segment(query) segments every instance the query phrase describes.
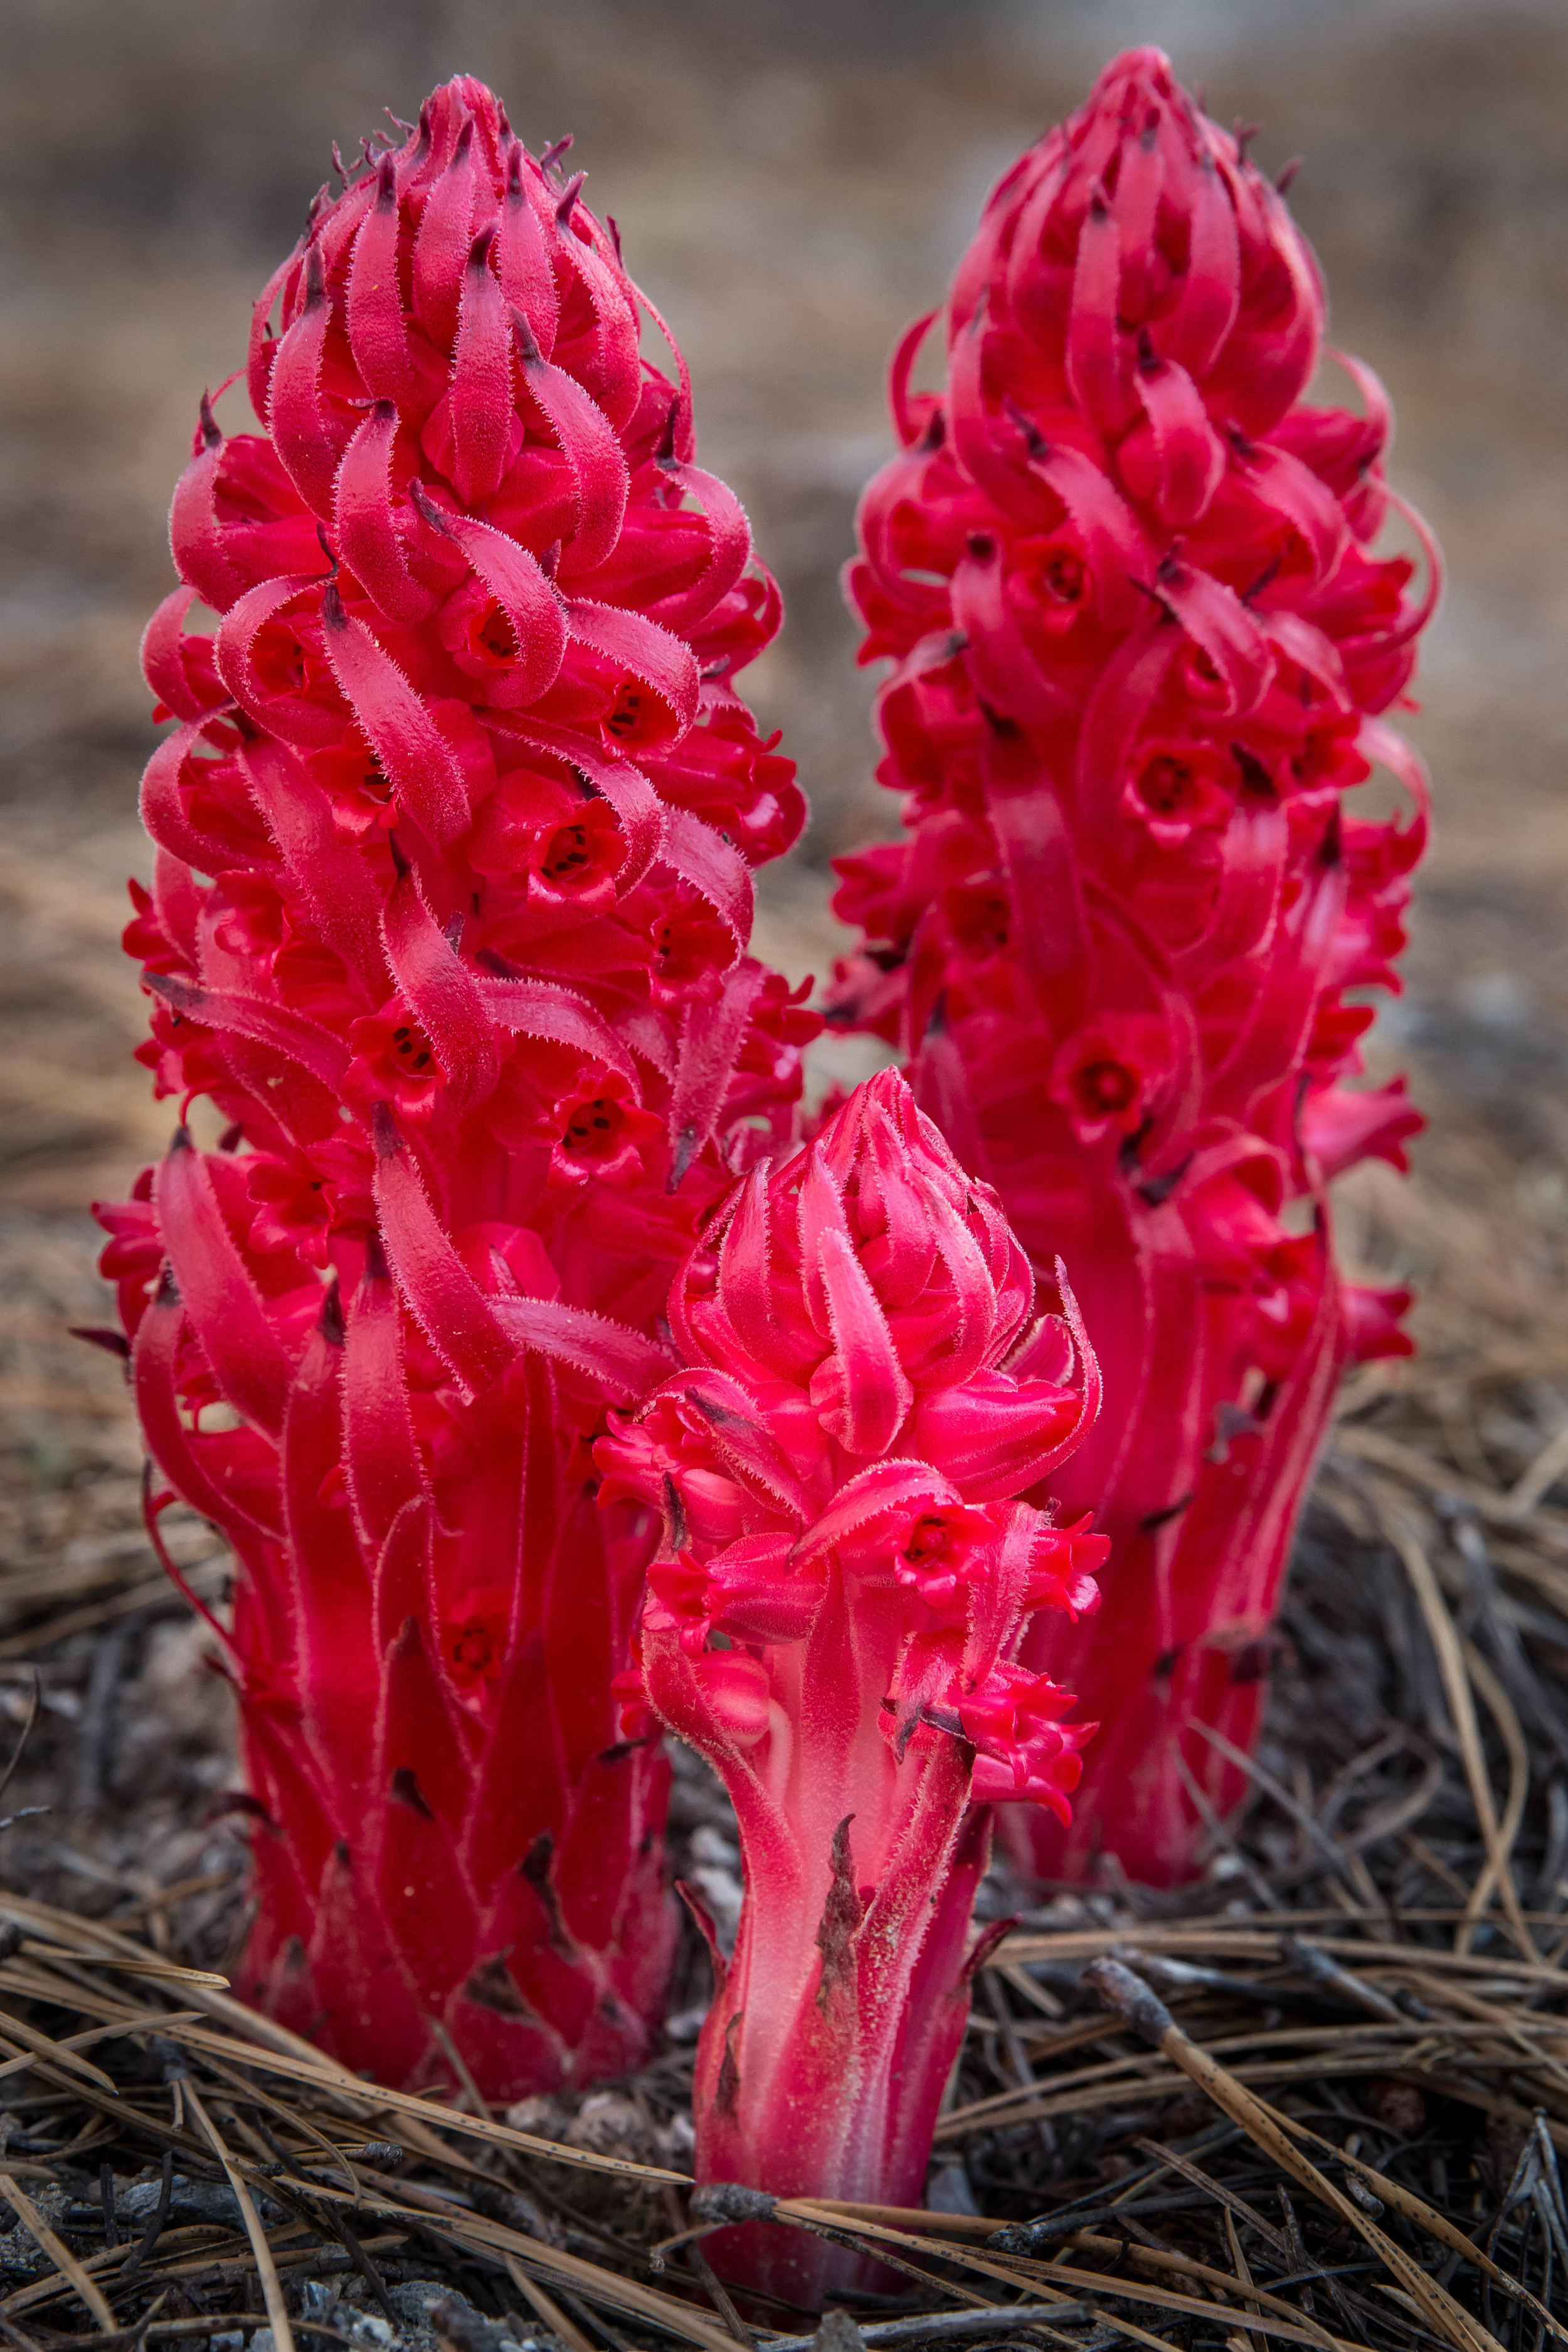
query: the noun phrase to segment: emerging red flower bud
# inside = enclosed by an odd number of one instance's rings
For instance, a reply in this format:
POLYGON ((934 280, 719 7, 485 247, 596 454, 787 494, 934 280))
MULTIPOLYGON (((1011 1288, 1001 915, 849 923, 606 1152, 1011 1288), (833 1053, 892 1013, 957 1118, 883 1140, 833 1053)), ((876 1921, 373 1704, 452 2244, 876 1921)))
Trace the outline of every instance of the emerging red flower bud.
MULTIPOLYGON (((1048 1677, 1017 1664, 1018 1642, 1038 1612, 1075 1616, 1093 1608, 1104 1540, 1018 1499, 1078 1447, 1099 1409, 1098 1371, 1058 1268, 1064 1316, 1035 1317, 1032 1274, 988 1187, 967 1178, 894 1072, 858 1088, 807 1150, 742 1183, 675 1278, 669 1316, 686 1368, 597 1443, 603 1501, 637 1500, 663 1511, 666 1537, 651 1570, 627 1693, 637 1727, 645 1704, 714 1763, 735 1801, 747 1892, 732 1960, 712 1948, 720 1989, 700 2042, 694 2099, 699 2177, 792 2192, 907 2204, 920 2201, 938 2103, 967 2016, 969 1914, 990 1849, 990 1801, 1026 1799, 1065 1822, 1089 1726, 1061 1720, 1073 1701, 1048 1677)), ((810 2306, 844 2269, 816 2241, 769 2230, 732 2251, 754 2280, 810 2306)))
POLYGON ((144 667, 174 730, 148 767, 142 805, 158 856, 126 945, 145 961, 159 1091, 211 1101, 227 1129, 216 1152, 177 1145, 127 1207, 105 1210, 145 1435, 167 1489, 221 1527, 242 1563, 226 1659, 239 1694, 259 1907, 243 1990, 349 2060, 395 2081, 449 2075, 452 2044, 491 2097, 626 2067, 645 2054, 672 1942, 659 1843, 668 1772, 658 1744, 619 1739, 613 1699, 653 1531, 646 1513, 595 1508, 588 1451, 608 1400, 635 1398, 668 1369, 657 1319, 699 1217, 757 1152, 788 1138, 811 1014, 748 955, 752 866, 789 845, 805 815, 791 763, 763 744, 730 680, 777 628, 780 604, 733 495, 695 463, 689 382, 638 355, 647 304, 578 192, 527 153, 489 90, 463 79, 435 93, 403 146, 372 154, 267 286, 256 309, 247 383, 267 433, 224 437, 206 403, 172 518, 180 586, 148 628, 144 667), (216 638, 192 625, 198 598, 219 616, 216 638))
POLYGON ((868 626, 862 657, 894 661, 879 701, 884 782, 906 794, 907 841, 842 859, 838 909, 868 943, 841 968, 829 1020, 902 1045, 914 1089, 971 1170, 992 1180, 1037 1265, 1065 1252, 1104 1364, 1109 1412, 1059 1486, 1069 1506, 1093 1504, 1112 1541, 1106 1607, 1091 1624, 1041 1628, 1026 1654, 1071 1683, 1103 1725, 1071 1833, 1038 1822, 1031 1853, 1045 1874, 1081 1873, 1107 1848, 1137 1877, 1164 1882, 1191 1868, 1201 1822, 1183 1776, 1223 1809, 1245 1785, 1205 1732, 1248 1744, 1261 1692, 1232 1662, 1272 1614, 1302 1491, 1345 1360, 1403 1351, 1402 1295, 1349 1291, 1333 1267, 1324 1182, 1369 1151, 1395 1160, 1419 1119, 1399 1091, 1350 1089, 1370 1011, 1351 994, 1394 979, 1409 875, 1426 841, 1426 784, 1418 761, 1376 716, 1401 697, 1437 585, 1426 530, 1384 483, 1388 404, 1370 371, 1344 360, 1362 413, 1307 404, 1323 325, 1316 266, 1279 195, 1146 48, 1108 67, 1083 111, 1023 157, 994 192, 942 315, 949 379, 941 394, 910 390, 932 315, 910 331, 892 363, 892 405, 904 449, 868 488, 848 588, 868 626), (1416 804, 1405 825, 1353 817, 1345 801, 1378 763, 1416 804), (1411 562, 1370 552, 1391 505, 1413 526, 1429 562, 1426 593, 1409 599, 1411 562))

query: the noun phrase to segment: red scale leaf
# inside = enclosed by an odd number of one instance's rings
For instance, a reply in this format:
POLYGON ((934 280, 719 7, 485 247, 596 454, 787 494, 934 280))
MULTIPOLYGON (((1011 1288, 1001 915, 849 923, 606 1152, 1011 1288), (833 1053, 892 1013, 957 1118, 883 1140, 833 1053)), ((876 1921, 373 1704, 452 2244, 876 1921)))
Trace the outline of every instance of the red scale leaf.
POLYGON ((247 1420, 275 1440, 280 1435, 292 1368, 239 1248, 226 1223, 202 1154, 181 1128, 160 1171, 157 1192, 159 1214, 174 1276, 222 1394, 247 1420))
POLYGON ((412 360, 401 295, 399 266, 400 223, 396 166, 389 153, 378 167, 375 201, 367 209, 358 229, 346 289, 346 326, 353 357, 369 393, 374 399, 410 404, 417 401, 421 377, 412 360))
POLYGON ((348 435, 323 406, 322 378, 331 313, 320 244, 312 242, 306 253, 306 295, 304 306, 283 337, 270 372, 267 413, 268 428, 279 455, 307 507, 325 520, 331 515, 334 477, 348 435))
POLYGON ((426 617, 437 602, 435 593, 420 581, 411 565, 405 534, 399 531, 393 508, 392 463, 400 418, 391 398, 378 398, 346 449, 335 482, 335 525, 342 559, 390 621, 410 625, 426 617))
POLYGON ((329 663, 353 714, 374 751, 395 793, 431 838, 441 845, 458 838, 469 820, 467 788, 458 759, 411 684, 363 622, 345 613, 334 589, 329 589, 321 600, 325 646, 329 663))

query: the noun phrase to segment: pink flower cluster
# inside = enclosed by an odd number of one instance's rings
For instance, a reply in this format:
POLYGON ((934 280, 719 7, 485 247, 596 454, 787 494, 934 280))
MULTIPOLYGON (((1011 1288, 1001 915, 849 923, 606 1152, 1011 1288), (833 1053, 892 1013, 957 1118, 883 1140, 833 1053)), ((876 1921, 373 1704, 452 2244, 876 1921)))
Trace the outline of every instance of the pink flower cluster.
POLYGON ((805 817, 791 763, 762 740, 730 680, 775 632, 780 604, 733 495, 695 463, 689 380, 639 356, 647 305, 572 179, 523 148, 489 91, 463 79, 435 93, 404 144, 365 155, 258 301, 247 382, 265 433, 223 436, 206 402, 172 514, 179 587, 148 628, 143 666, 173 730, 147 769, 142 806, 157 864, 127 937, 155 1004, 146 1059, 163 1096, 212 1105, 222 1140, 197 1150, 185 1129, 126 1204, 102 1209, 161 1510, 177 1496, 223 1529, 241 1570, 225 1654, 240 1697, 259 1914, 242 1976, 245 1993, 392 2082, 449 2074, 444 2034, 495 2097, 629 2065, 644 2055, 672 1943, 659 1842, 668 1771, 658 1744, 618 1738, 611 1685, 626 1656, 653 1523, 633 1507, 598 1510, 589 1450, 608 1400, 636 1397, 668 1368, 657 1323, 701 1212, 790 1127, 812 1014, 748 954, 752 866, 789 846, 805 817))
POLYGON ((1101 1727, 1072 1832, 1037 1822, 1032 1853, 1043 1873, 1081 1874, 1107 1849, 1137 1878, 1167 1881, 1191 1867, 1202 1795, 1224 1810, 1244 1785, 1204 1729, 1245 1747, 1256 1730, 1271 1617, 1302 1491, 1345 1361, 1408 1349, 1397 1321, 1408 1297, 1342 1282, 1333 1265, 1325 1184, 1369 1153, 1395 1163, 1419 1122, 1402 1085, 1354 1090, 1372 987, 1394 988, 1410 871, 1425 845, 1426 792, 1419 763, 1378 716, 1402 696, 1437 584, 1428 540, 1426 591, 1413 601, 1411 562, 1372 551, 1394 499, 1382 475, 1390 414, 1374 376, 1344 360, 1360 411, 1309 404, 1324 318, 1317 269, 1279 195, 1147 48, 1115 60, 1079 114, 1026 154, 995 189, 941 318, 948 379, 940 394, 910 389, 933 317, 918 321, 894 356, 891 399, 902 450, 867 489, 849 590, 868 626, 862 658, 892 661, 879 700, 883 782, 902 795, 906 838, 842 859, 837 909, 867 942, 839 971, 828 1020, 898 1044, 918 1096, 973 1174, 991 1180, 1037 1267, 1063 1254, 1104 1367, 1108 1412, 1059 1489, 1111 1536, 1105 1609, 1088 1624, 1039 1630, 1027 1654, 1073 1685, 1101 1727), (1355 816, 1349 797, 1380 764, 1416 803, 1405 824, 1355 816))
MULTIPOLYGON (((1072 1701, 1048 1676, 1017 1663, 1020 1637, 1041 1612, 1073 1618, 1093 1608, 1105 1540, 1016 1498, 1064 1463, 1092 1424, 1099 1402, 1098 1370, 1064 1282, 1065 1317, 1035 1315, 1033 1276, 989 1188, 966 1175, 895 1072, 859 1087, 806 1150, 746 1178, 707 1227, 672 1287, 670 1318, 684 1368, 596 1444, 606 1496, 661 1508, 665 1525, 626 1684, 636 1731, 647 1708, 715 1765, 737 1808, 747 1892, 732 1959, 712 1944, 719 1990, 701 2033, 694 2092, 699 2177, 794 2192, 911 2204, 921 2200, 935 2114, 967 2017, 970 1910, 989 1854, 991 1803, 1025 1799, 1065 1822, 1089 1727, 1062 1720, 1072 1701)), ((811 2306, 838 2273, 818 2241, 748 2224, 753 2241, 728 2250, 752 2280, 811 2306)))

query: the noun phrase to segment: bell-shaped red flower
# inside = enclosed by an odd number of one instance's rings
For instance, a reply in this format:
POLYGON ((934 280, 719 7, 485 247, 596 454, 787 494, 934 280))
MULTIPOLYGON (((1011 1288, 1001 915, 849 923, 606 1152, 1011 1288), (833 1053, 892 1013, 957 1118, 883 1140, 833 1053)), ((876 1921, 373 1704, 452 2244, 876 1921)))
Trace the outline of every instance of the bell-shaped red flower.
POLYGON ((172 732, 148 767, 142 803, 157 858, 126 943, 144 962, 160 1092, 216 1106, 223 1142, 198 1151, 185 1132, 127 1207, 105 1210, 144 1433, 165 1487, 224 1530, 242 1568, 225 1654, 239 1695, 259 1914, 239 1979, 245 1994, 385 2080, 448 2079, 451 2044, 491 2097, 626 2068, 645 2055, 672 1944, 659 1843, 668 1775, 658 1741, 620 1739, 613 1698, 653 1533, 647 1513, 595 1507, 589 1451, 608 1402, 634 1399, 669 1369, 658 1319, 700 1217, 757 1152, 788 1139, 810 1013, 748 955, 752 866, 789 845, 804 818, 791 763, 762 740, 731 679, 777 628, 780 603, 731 492, 695 463, 688 375, 641 356, 649 308, 573 180, 524 149, 489 91, 462 79, 436 92, 406 142, 364 156, 257 303, 247 380, 266 433, 225 436, 206 402, 172 517, 180 585, 152 620, 143 663, 172 732))
MULTIPOLYGON (((1065 1317, 1036 1317, 1032 1275, 989 1187, 967 1178, 895 1072, 859 1087, 805 1150, 743 1179, 675 1278, 668 1313, 684 1367, 596 1444, 605 1504, 651 1506, 665 1520, 626 1688, 634 1732, 647 1708, 707 1757, 725 1780, 738 1816, 747 1890, 732 1959, 712 1948, 720 1990, 701 2032, 693 2096, 700 2179, 906 2206, 920 2201, 937 2107, 967 2016, 972 1900, 989 1855, 991 1803, 1026 1799, 1065 1822, 1089 1726, 1062 1720, 1073 1702, 1048 1676, 1016 1663, 1020 1640, 1041 1612, 1073 1618, 1093 1608, 1104 1539, 1016 1497, 1052 1475, 1081 1442, 1099 1409, 1098 1372, 1064 1280, 1065 1317)), ((814 2240, 750 2224, 730 2255, 754 2280, 809 2306, 852 2272, 814 2240)))
POLYGON ((1402 696, 1437 589, 1434 550, 1383 478, 1390 413, 1375 377, 1347 360, 1356 410, 1308 404, 1324 321, 1317 269, 1279 194, 1179 86, 1159 51, 1139 49, 1109 66, 1082 112, 1025 155, 995 189, 942 314, 916 322, 893 360, 891 401, 903 449, 866 490, 848 589, 868 626, 862 657, 893 660, 879 702, 884 782, 905 795, 906 840, 842 859, 838 909, 868 943, 841 967, 828 1019, 901 1045, 914 1089, 972 1172, 993 1181, 1037 1268, 1064 1252, 1105 1368, 1108 1412, 1059 1484, 1112 1538, 1104 1610, 1084 1625, 1041 1624, 1026 1654, 1070 1684, 1103 1726, 1070 1832, 1037 1817, 1029 1852, 1046 1874, 1083 1874, 1107 1849, 1136 1877, 1166 1882, 1191 1869, 1201 1825, 1191 1787, 1223 1809, 1246 1785, 1204 1733, 1250 1743, 1262 1686, 1235 1663, 1272 1613, 1304 1486, 1346 1357, 1401 1351, 1400 1295, 1346 1295, 1334 1270, 1324 1183, 1369 1151, 1395 1160, 1419 1120, 1400 1092, 1354 1090, 1368 985, 1393 986, 1409 876, 1426 840, 1426 784, 1417 761, 1377 716, 1402 696), (1346 800, 1381 765, 1415 803, 1408 823, 1356 819, 1346 800), (1371 551, 1392 506, 1422 542, 1429 578, 1416 599, 1408 560, 1371 551), (917 359, 933 326, 947 347, 943 390, 911 390, 917 359))

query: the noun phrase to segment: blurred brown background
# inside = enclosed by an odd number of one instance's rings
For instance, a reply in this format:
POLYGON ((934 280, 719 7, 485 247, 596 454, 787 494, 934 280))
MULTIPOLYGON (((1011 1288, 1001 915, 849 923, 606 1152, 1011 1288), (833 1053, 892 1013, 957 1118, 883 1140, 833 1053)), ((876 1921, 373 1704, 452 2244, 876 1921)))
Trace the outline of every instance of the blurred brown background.
POLYGON ((1568 1223, 1568 837, 1563 781, 1568 706, 1568 10, 1484 0, 60 0, 0 4, 0 500, 5 522, 0 575, 0 1402, 5 1427, 0 1500, 0 1693, 45 1609, 78 1612, 48 1684, 55 1714, 85 1726, 64 1812, 136 1794, 139 1821, 91 1866, 137 1875, 155 1819, 191 1863, 192 1795, 226 1772, 215 1708, 185 1674, 194 1643, 176 1612, 166 1617, 136 1523, 138 1451, 114 1363, 62 1337, 66 1322, 106 1320, 86 1206, 165 1144, 170 1117, 129 1057, 143 1020, 133 972, 118 953, 125 873, 142 866, 134 787, 153 737, 134 657, 142 621, 170 582, 163 519, 200 394, 241 359, 251 293, 293 238, 331 156, 458 68, 490 79, 532 147, 571 129, 593 205, 617 216, 629 265, 669 319, 693 365, 703 459, 739 486, 788 602, 787 629, 749 681, 763 717, 784 727, 817 812, 803 853, 766 880, 760 949, 795 971, 827 966, 826 857, 893 820, 870 782, 869 691, 837 589, 858 486, 887 451, 880 376, 888 344, 910 315, 936 302, 992 181, 1129 39, 1162 40, 1220 119, 1258 121, 1264 166, 1306 157, 1291 199, 1326 266, 1336 336, 1384 374, 1401 418, 1394 473, 1446 541, 1451 585, 1425 659, 1416 732, 1436 772, 1438 822, 1403 1002, 1379 1024, 1379 1052, 1407 1063, 1434 1122, 1413 1187, 1373 1170, 1345 1213, 1352 1254, 1422 1283, 1428 1381, 1479 1346, 1514 1349, 1527 1386, 1468 1433, 1505 1484, 1568 1413, 1563 1267, 1568 1223), (114 1683, 137 1677, 110 1737, 114 1683))

